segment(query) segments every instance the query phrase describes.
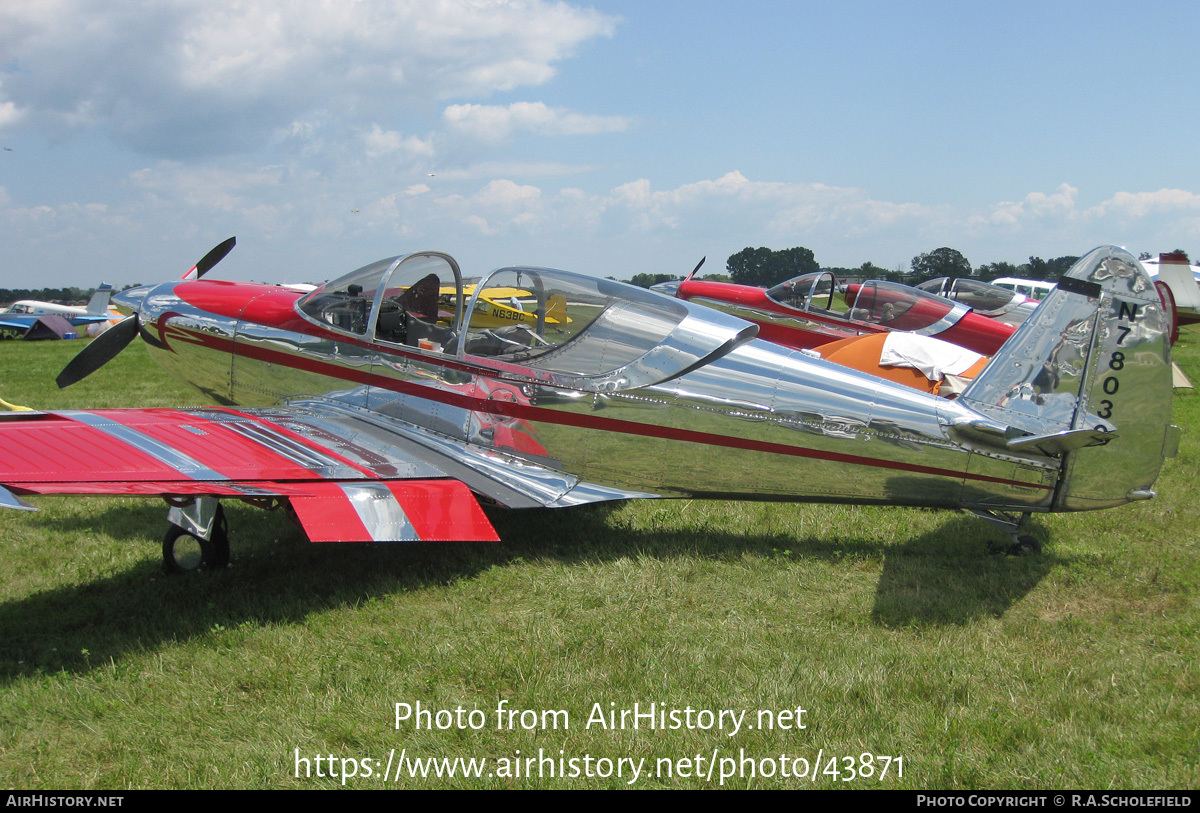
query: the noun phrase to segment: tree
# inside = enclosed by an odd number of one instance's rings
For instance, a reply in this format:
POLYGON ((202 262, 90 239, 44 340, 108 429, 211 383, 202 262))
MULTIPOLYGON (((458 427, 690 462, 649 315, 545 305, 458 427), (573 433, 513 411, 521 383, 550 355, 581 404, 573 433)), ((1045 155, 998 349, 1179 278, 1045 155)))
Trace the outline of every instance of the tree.
POLYGON ((1021 267, 1026 272, 1022 275, 1030 278, 1051 281, 1057 281, 1064 273, 1070 269, 1079 258, 1075 256, 1064 256, 1047 261, 1040 258, 1030 256, 1028 265, 1021 267))
POLYGON ((812 250, 802 247, 796 247, 779 251, 774 251, 765 247, 755 248, 748 247, 728 258, 727 269, 733 282, 740 284, 769 287, 793 277, 820 270, 812 250))
POLYGON ((741 251, 729 257, 727 261, 727 269, 733 281, 737 283, 751 285, 767 285, 762 281, 770 275, 770 266, 773 253, 770 249, 763 247, 757 249, 746 247, 741 251))
POLYGON ((982 281, 989 282, 995 279, 1003 277, 1019 277, 1023 276, 1023 272, 1021 268, 1008 262, 997 262, 980 266, 977 270, 978 276, 982 281))
POLYGON ((940 277, 957 277, 970 276, 972 272, 972 267, 969 261, 957 250, 947 247, 940 247, 931 252, 918 255, 912 259, 911 264, 912 271, 920 279, 930 279, 940 277))
POLYGON ((677 276, 670 274, 661 274, 639 273, 632 276, 627 282, 640 287, 649 288, 655 284, 678 279, 677 276))
POLYGON ((903 277, 903 268, 896 271, 889 270, 877 265, 870 261, 866 261, 859 267, 855 269, 853 273, 866 279, 871 279, 897 281, 902 281, 903 277))

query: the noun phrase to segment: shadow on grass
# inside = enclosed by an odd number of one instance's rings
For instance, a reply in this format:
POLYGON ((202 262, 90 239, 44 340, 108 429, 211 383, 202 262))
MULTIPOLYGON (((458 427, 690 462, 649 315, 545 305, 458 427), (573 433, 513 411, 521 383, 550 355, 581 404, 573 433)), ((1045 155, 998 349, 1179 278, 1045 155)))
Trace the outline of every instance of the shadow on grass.
MULTIPOLYGON (((988 553, 979 522, 950 512, 940 528, 899 545, 867 539, 827 539, 746 532, 615 529, 609 519, 614 507, 603 505, 548 511, 490 513, 502 543, 442 543, 315 545, 308 543, 282 512, 265 513, 234 504, 229 506, 234 562, 225 572, 164 576, 159 559, 148 559, 118 573, 0 604, 0 683, 37 674, 86 671, 132 652, 236 627, 302 622, 310 614, 357 605, 377 597, 445 585, 518 560, 554 559, 565 563, 609 561, 624 557, 735 559, 747 555, 836 562, 856 557, 883 560, 873 613, 875 623, 892 627, 965 624, 980 618, 999 616, 1037 584, 1056 560, 1049 554, 1018 559, 988 553)), ((115 507, 98 517, 45 517, 47 525, 70 531, 96 526, 158 528, 164 523, 161 505, 115 507)))
MULTIPOLYGON (((961 514, 947 514, 948 520, 936 531, 887 549, 872 614, 875 622, 892 627, 966 624, 984 617, 998 617, 1035 587, 1058 561, 1053 553, 1045 552, 1032 556, 1012 557, 999 553, 972 556, 967 552, 993 549, 1000 552, 1009 546, 1006 537, 983 526, 980 520, 961 514), (995 540, 989 545, 984 538, 995 540)), ((1031 532, 1041 540, 1048 538, 1045 531, 1035 520, 1031 532)))

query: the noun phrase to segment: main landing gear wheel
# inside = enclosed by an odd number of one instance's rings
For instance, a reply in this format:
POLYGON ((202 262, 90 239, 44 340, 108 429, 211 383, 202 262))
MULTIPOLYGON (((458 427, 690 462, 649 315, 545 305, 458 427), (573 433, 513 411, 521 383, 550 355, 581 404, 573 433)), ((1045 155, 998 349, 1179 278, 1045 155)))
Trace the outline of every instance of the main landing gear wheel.
POLYGON ((174 524, 170 524, 163 541, 163 556, 165 570, 169 573, 185 573, 200 570, 222 570, 229 564, 230 552, 226 520, 222 508, 218 507, 213 523, 211 538, 207 540, 202 539, 174 524))

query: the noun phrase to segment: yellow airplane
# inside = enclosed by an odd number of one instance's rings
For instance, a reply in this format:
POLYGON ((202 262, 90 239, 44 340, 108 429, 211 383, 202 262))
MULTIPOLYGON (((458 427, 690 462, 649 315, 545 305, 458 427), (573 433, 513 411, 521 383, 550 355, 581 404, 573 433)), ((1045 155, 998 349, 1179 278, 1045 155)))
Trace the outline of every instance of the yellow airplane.
MULTIPOLYGON (((526 312, 525 307, 535 304, 528 302, 523 304, 519 298, 533 296, 530 292, 514 288, 498 287, 485 289, 479 296, 470 321, 472 328, 491 328, 517 324, 525 324, 536 327, 538 323, 536 308, 526 312), (497 301, 507 297, 508 303, 497 301)), ((545 325, 564 325, 573 321, 567 316, 566 297, 560 294, 554 294, 548 299, 545 320, 545 325)), ((442 287, 440 294, 452 302, 455 292, 453 288, 442 287)), ((475 286, 467 284, 463 288, 464 296, 469 297, 475 292, 475 286)))

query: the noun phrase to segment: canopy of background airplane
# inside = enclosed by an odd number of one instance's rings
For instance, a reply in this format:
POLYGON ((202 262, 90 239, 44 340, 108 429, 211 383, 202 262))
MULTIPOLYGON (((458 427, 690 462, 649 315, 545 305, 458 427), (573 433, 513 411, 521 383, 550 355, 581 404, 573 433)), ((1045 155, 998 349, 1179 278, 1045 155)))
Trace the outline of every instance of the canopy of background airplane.
POLYGON ((677 286, 676 297, 701 303, 759 324, 761 338, 789 347, 804 349, 863 334, 900 330, 932 336, 986 355, 994 354, 1013 332, 1013 326, 973 313, 970 307, 902 284, 874 280, 843 286, 831 271, 819 271, 793 278, 768 289, 696 279, 694 272, 677 286))

